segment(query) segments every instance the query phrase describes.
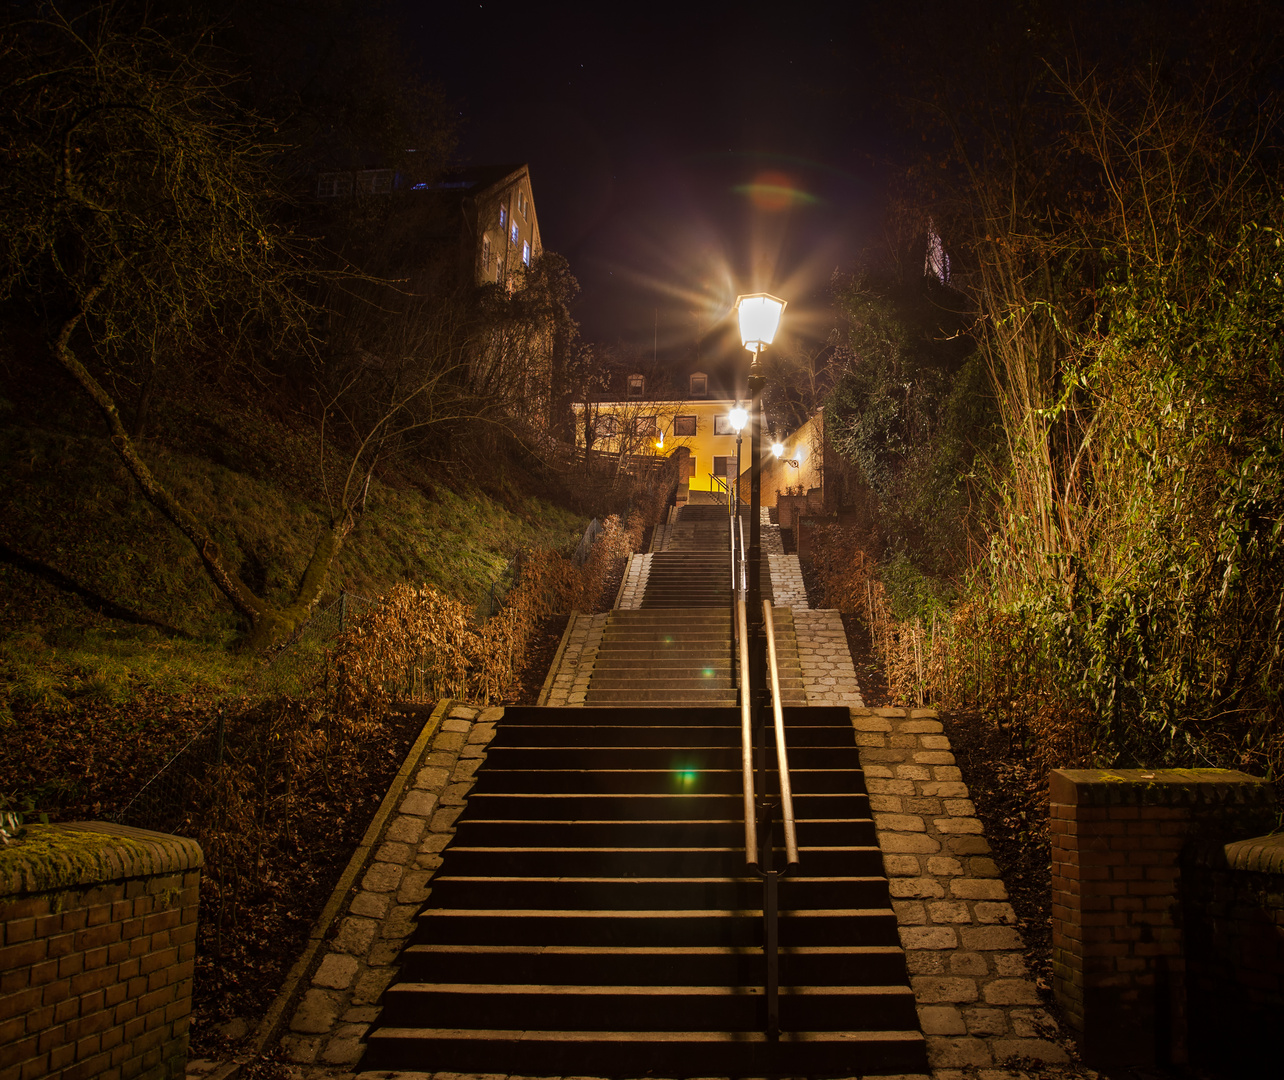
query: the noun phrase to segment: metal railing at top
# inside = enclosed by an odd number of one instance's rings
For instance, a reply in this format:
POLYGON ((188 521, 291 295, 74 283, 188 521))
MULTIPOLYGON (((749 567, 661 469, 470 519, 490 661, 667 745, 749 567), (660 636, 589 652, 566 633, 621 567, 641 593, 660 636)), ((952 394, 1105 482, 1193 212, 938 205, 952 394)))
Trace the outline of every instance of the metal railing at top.
POLYGON ((785 735, 773 617, 770 600, 762 601, 762 615, 766 641, 766 666, 760 674, 751 660, 751 653, 762 646, 750 640, 746 597, 748 577, 745 571, 743 529, 738 515, 729 516, 734 633, 741 718, 743 804, 744 811, 746 865, 764 880, 763 896, 766 1023, 767 1035, 774 1037, 779 1031, 778 882, 800 863, 785 735), (767 795, 766 721, 760 706, 754 710, 766 688, 763 681, 770 683, 779 787, 778 801, 767 795), (785 868, 774 869, 774 818, 779 805, 785 845, 785 868), (757 735, 758 792, 755 796, 753 741, 757 735))

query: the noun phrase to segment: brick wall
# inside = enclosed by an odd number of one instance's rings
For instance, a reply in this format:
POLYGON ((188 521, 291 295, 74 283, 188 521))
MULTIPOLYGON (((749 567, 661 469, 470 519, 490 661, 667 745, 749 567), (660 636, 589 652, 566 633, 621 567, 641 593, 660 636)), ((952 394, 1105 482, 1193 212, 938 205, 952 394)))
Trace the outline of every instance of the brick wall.
POLYGON ((1079 1036, 1085 1061, 1100 1065, 1149 1065, 1186 1062, 1188 1017, 1181 892, 1183 863, 1196 847, 1260 831, 1273 819, 1271 787, 1254 778, 1231 770, 1056 770, 1051 776, 1052 914, 1054 992, 1079 1036))
POLYGON ((103 823, 28 827, 22 840, 0 849, 0 1080, 24 1080, 47 1076, 78 1080, 95 1076, 119 1080, 181 1076, 185 1070, 202 853, 196 841, 103 823))
POLYGON ((1246 1076, 1270 1063, 1269 1069, 1279 1069, 1278 1027, 1284 1014, 1284 833, 1198 850, 1193 865, 1188 865, 1183 897, 1184 931, 1187 944, 1191 1059, 1195 1062, 1223 1068, 1236 1067, 1246 1076))

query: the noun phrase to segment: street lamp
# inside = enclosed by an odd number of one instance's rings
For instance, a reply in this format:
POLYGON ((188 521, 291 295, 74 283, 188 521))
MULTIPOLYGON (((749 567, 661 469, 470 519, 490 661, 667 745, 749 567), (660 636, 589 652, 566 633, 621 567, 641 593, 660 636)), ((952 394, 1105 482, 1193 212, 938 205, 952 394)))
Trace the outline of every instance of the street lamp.
POLYGON ((761 529, 760 524, 763 416, 762 390, 765 381, 761 365, 761 350, 773 341, 787 302, 765 293, 738 296, 736 304, 742 343, 754 356, 747 375, 751 403, 750 414, 751 494, 748 581, 746 605, 749 664, 747 684, 743 692, 749 692, 751 725, 756 729, 759 782, 758 828, 759 872, 764 877, 764 951, 767 962, 765 989, 768 1034, 774 1038, 778 1035, 777 882, 781 872, 773 871, 772 819, 774 810, 765 785, 767 688, 763 605, 761 595, 761 529))

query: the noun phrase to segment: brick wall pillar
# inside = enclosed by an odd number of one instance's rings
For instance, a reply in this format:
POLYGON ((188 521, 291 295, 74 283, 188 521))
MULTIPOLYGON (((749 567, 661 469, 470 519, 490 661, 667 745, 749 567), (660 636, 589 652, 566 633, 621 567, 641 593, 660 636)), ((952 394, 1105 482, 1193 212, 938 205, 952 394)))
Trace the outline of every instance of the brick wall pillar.
POLYGON ((103 1076, 116 1080, 178 1078, 185 1073, 202 850, 194 840, 104 823, 75 824, 28 827, 21 839, 0 849, 0 1080, 52 1077, 80 1080, 103 1076))
POLYGON ((1180 896, 1183 854, 1194 844, 1241 836, 1269 827, 1273 794, 1269 784, 1232 770, 1174 770, 1056 770, 1051 774, 1052 918, 1054 992, 1079 1036, 1085 1062, 1100 1065, 1149 1065, 1187 1061, 1186 974, 1180 896))

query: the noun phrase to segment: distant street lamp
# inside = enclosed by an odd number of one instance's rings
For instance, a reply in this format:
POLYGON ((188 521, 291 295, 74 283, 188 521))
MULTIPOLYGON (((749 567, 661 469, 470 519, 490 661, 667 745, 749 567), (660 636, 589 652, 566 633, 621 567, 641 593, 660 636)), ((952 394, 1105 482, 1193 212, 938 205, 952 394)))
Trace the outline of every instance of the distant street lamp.
POLYGON ((736 435, 735 501, 733 505, 729 498, 729 507, 734 507, 731 511, 734 517, 738 517, 739 511, 739 480, 741 473, 741 450, 742 432, 748 420, 748 413, 739 403, 738 398, 728 417, 729 422, 736 435))

